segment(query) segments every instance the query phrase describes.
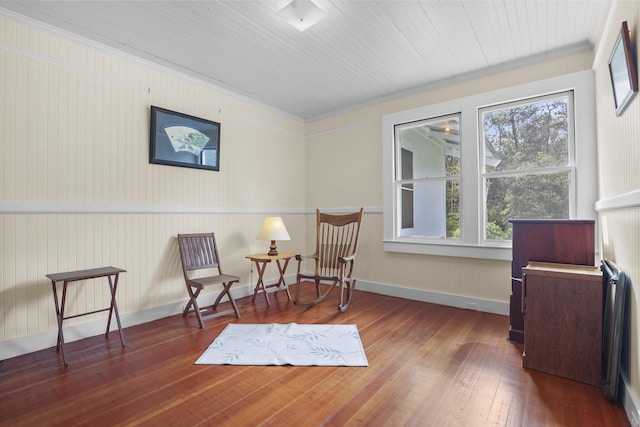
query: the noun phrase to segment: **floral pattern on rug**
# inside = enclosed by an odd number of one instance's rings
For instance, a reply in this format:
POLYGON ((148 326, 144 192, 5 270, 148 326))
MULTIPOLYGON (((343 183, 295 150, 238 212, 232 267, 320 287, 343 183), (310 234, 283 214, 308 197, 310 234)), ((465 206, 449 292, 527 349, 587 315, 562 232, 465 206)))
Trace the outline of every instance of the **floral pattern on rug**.
POLYGON ((357 326, 352 324, 229 324, 194 364, 266 365, 323 366, 369 366, 360 337, 357 326))

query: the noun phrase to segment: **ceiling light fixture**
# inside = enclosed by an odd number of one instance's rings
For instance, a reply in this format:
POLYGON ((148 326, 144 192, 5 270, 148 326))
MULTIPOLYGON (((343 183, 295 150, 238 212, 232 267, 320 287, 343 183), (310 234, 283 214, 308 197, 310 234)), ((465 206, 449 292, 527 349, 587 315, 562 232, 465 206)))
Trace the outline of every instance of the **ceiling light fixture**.
POLYGON ((292 0, 277 13, 289 24, 297 29, 301 32, 316 24, 327 16, 327 12, 321 8, 312 0, 292 0))

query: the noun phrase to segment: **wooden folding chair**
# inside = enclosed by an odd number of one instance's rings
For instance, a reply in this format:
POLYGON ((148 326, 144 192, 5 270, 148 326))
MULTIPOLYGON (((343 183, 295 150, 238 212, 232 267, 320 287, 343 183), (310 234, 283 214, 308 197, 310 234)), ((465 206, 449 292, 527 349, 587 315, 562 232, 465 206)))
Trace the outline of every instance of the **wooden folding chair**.
POLYGON ((221 270, 216 242, 214 233, 202 233, 198 234, 178 234, 178 240, 185 282, 190 299, 182 313, 185 318, 190 310, 195 311, 200 327, 204 329, 204 319, 235 313, 237 318, 241 317, 236 304, 230 292, 231 284, 239 282, 239 277, 225 274, 221 270), (206 286, 221 284, 223 288, 212 306, 202 309, 198 306, 197 297, 206 286), (232 309, 217 313, 217 308, 225 294, 231 303, 232 309), (202 277, 191 277, 198 274, 192 271, 207 270, 216 274, 202 277), (203 317, 200 311, 207 311, 208 309, 214 312, 203 317))
POLYGON ((358 239, 363 211, 362 207, 358 212, 341 215, 326 214, 316 210, 316 244, 315 253, 307 257, 315 261, 314 274, 301 273, 301 265, 305 257, 297 254, 298 265, 294 303, 298 305, 309 306, 317 304, 325 299, 334 288, 340 287, 340 302, 337 309, 342 312, 346 311, 352 300, 356 280, 352 278, 352 274, 355 262, 358 239), (301 301, 300 296, 300 289, 303 283, 314 282, 316 290, 316 299, 309 301, 301 301), (323 294, 320 290, 320 284, 331 285, 323 294))

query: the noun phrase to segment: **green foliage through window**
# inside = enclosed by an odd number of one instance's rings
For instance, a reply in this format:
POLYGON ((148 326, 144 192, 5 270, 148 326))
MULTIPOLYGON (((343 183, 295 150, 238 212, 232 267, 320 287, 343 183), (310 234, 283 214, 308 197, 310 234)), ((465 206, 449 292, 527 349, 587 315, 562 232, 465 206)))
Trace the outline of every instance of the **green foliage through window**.
POLYGON ((485 235, 487 239, 505 240, 511 238, 509 219, 539 218, 569 218, 569 194, 570 172, 569 149, 572 121, 569 114, 571 92, 559 96, 542 98, 484 110, 481 114, 485 152, 484 179, 486 215, 485 235))

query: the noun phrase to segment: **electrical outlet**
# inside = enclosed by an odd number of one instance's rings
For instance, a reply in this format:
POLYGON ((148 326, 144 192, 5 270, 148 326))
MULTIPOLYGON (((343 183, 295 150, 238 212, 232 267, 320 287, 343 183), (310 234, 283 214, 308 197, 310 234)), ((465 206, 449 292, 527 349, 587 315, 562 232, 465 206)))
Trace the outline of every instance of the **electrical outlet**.
POLYGON ((472 302, 466 302, 465 304, 465 308, 469 310, 473 310, 477 311, 477 304, 472 302))

